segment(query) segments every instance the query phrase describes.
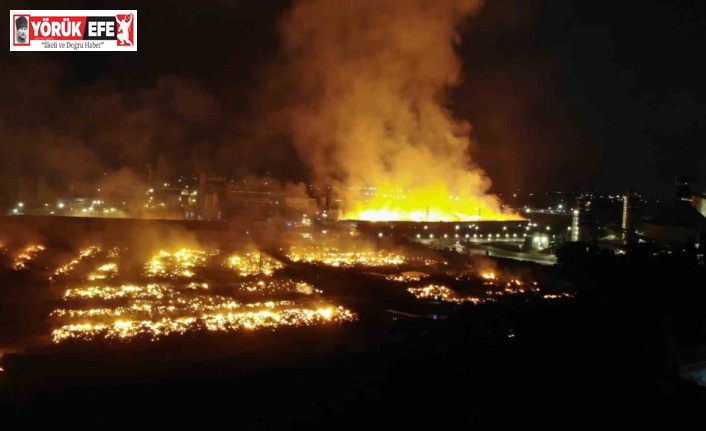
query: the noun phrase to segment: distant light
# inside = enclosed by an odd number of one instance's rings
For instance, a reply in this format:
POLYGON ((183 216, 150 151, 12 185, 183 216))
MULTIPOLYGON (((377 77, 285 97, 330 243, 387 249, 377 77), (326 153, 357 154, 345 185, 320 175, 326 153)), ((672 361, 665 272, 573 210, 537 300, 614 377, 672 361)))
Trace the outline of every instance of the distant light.
POLYGON ((60 209, 63 209, 65 205, 63 204, 65 203, 62 202, 58 203, 57 207, 60 209))
POLYGON ((378 236, 380 238, 384 237, 383 236, 383 233, 379 233, 378 236))
POLYGON ((419 234, 417 234, 416 237, 419 238, 422 236, 419 234))
POLYGON ((23 202, 19 202, 18 205, 18 207, 22 208, 24 207, 24 203, 23 202))
POLYGON ((446 234, 444 234, 444 238, 448 238, 448 235, 446 234))
POLYGON ((578 210, 574 210, 573 213, 575 215, 579 215, 579 211, 578 210))
POLYGON ((547 226, 546 229, 548 231, 552 228, 549 226, 547 226))
POLYGON ((456 230, 459 230, 460 228, 459 224, 458 226, 457 224, 455 227, 456 230))
POLYGON ((434 238, 434 235, 432 234, 430 234, 430 238, 434 238))
POLYGON ((16 208, 12 210, 13 214, 17 214, 18 213, 18 209, 16 208))

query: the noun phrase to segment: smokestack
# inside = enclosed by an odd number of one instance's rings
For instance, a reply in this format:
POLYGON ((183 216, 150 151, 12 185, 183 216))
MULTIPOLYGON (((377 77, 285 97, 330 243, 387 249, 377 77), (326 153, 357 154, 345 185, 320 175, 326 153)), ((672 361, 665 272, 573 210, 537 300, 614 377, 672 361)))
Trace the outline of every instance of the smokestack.
POLYGON ((628 190, 628 191, 624 196, 623 205, 622 220, 621 227, 623 231, 623 239, 627 239, 628 236, 629 222, 630 213, 629 215, 630 199, 632 194, 632 190, 628 190))

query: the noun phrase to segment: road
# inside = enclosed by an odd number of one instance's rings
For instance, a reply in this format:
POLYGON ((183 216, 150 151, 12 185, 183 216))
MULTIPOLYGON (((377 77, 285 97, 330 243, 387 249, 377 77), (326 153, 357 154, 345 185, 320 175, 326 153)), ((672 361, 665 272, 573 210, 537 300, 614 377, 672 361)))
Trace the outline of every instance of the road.
POLYGON ((502 249, 488 245, 480 244, 473 244, 467 248, 470 254, 481 255, 485 255, 486 248, 490 253, 490 257, 496 257, 512 259, 525 261, 529 261, 545 265, 552 265, 556 264, 556 256, 550 254, 515 252, 502 249))

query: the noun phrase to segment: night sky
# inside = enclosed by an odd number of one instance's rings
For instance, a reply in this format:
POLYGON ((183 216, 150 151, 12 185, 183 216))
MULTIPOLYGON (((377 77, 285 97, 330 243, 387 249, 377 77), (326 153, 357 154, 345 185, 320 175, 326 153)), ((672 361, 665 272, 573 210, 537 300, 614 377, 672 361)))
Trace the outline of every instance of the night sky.
MULTIPOLYGON (((468 21, 458 48, 464 63, 465 81, 451 92, 451 108, 457 116, 472 122, 475 141, 470 154, 494 181, 492 191, 592 188, 620 191, 631 187, 660 196, 671 192, 676 174, 688 174, 704 185, 706 109, 706 6, 697 1, 519 0, 490 0, 475 18, 468 21)), ((307 180, 307 172, 286 136, 256 144, 249 133, 264 72, 274 66, 279 40, 276 23, 292 1, 54 1, 9 1, 6 9, 138 9, 138 53, 28 53, 3 51, 0 55, 0 143, 4 157, 0 165, 0 176, 9 177, 20 171, 51 178, 90 179, 104 172, 128 168, 139 172, 150 162, 163 176, 208 170, 228 175, 267 174, 287 180, 307 180)), ((9 19, 1 29, 7 37, 9 19)))

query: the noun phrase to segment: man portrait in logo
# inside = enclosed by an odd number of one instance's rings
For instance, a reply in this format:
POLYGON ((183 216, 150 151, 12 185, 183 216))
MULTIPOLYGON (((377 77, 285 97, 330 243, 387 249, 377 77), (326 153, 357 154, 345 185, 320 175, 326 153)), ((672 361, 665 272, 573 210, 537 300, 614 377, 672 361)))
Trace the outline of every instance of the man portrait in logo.
POLYGON ((29 44, 28 21, 28 17, 24 16, 19 16, 21 17, 16 18, 15 23, 16 30, 15 37, 15 44, 29 44))

